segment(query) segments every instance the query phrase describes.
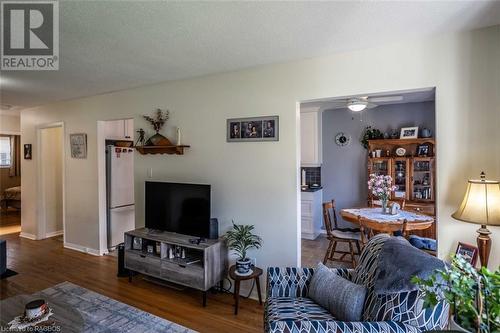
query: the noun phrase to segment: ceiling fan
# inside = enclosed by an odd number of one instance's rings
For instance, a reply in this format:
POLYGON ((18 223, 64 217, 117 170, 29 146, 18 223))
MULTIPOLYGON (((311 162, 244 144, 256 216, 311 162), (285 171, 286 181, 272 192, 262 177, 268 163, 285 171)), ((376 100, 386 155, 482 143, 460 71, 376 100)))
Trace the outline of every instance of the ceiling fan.
POLYGON ((379 105, 377 103, 395 102, 403 100, 403 96, 384 96, 376 97, 362 96, 360 97, 354 97, 342 99, 338 99, 331 101, 329 108, 337 109, 342 108, 348 108, 352 111, 357 112, 363 111, 365 109, 373 108, 379 105))

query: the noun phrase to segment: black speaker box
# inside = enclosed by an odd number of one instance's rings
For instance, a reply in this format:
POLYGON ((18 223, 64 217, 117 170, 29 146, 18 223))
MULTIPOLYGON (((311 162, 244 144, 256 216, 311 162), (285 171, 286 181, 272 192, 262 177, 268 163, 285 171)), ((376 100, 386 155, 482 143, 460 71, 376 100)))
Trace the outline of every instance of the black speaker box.
POLYGON ((218 226, 218 222, 217 218, 211 218, 210 221, 209 235, 209 239, 218 239, 219 237, 218 226))

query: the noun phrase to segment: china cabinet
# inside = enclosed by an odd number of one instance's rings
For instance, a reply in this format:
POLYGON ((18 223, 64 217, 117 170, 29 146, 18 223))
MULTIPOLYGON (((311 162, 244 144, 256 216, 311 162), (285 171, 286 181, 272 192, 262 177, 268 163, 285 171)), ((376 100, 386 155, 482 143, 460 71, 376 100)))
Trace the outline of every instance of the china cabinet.
MULTIPOLYGON (((435 216, 435 185, 436 181, 435 176, 435 140, 427 138, 425 139, 391 139, 369 140, 368 151, 368 175, 373 173, 379 175, 391 175, 397 188, 392 195, 392 199, 406 199, 406 205, 405 209, 435 216), (429 147, 426 149, 418 149, 421 147, 429 147)), ((427 237, 435 238, 435 226, 423 232, 419 232, 420 235, 427 237)), ((368 200, 372 199, 370 193, 368 200)))

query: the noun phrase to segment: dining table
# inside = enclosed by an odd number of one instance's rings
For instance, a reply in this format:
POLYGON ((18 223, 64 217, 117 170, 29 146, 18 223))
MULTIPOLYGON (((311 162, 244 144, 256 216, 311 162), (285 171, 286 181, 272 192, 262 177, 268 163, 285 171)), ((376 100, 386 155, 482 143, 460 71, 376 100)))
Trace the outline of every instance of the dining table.
POLYGON ((384 213, 380 207, 362 207, 360 208, 346 208, 341 210, 340 214, 344 220, 359 225, 361 230, 364 231, 367 229, 373 232, 380 232, 393 234, 399 230, 406 237, 409 231, 424 230, 431 227, 435 221, 435 217, 415 212, 400 210, 395 214, 384 213))

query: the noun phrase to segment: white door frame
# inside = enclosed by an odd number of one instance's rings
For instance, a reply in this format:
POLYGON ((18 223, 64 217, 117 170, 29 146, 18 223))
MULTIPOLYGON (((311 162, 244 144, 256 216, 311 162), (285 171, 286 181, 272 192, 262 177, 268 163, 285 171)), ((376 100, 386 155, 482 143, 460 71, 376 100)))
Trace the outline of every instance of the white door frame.
POLYGON ((45 207, 46 198, 45 196, 42 167, 42 148, 41 131, 44 129, 55 128, 59 127, 62 128, 62 150, 61 154, 62 158, 62 205, 63 235, 63 245, 66 240, 66 184, 65 145, 65 127, 64 122, 54 122, 51 123, 40 125, 36 127, 37 146, 36 152, 37 170, 37 198, 38 196, 37 205, 37 230, 36 239, 43 239, 47 238, 46 232, 45 207))

